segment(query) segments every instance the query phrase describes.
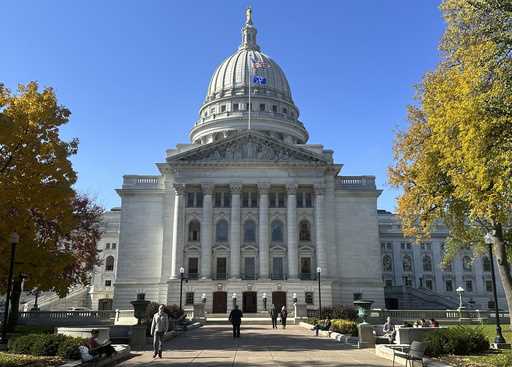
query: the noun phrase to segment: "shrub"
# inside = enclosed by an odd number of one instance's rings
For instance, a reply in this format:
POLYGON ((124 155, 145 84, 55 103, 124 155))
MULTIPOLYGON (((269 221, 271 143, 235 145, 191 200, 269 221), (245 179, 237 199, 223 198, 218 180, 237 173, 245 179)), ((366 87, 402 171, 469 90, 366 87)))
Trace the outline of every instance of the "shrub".
POLYGON ((426 354, 432 356, 437 356, 449 354, 458 355, 464 355, 480 353, 487 351, 489 348, 489 343, 481 328, 476 328, 460 326, 458 326, 445 329, 441 329, 428 336, 425 340, 427 344, 426 354))
POLYGON ((9 340, 8 348, 10 352, 17 354, 24 354, 38 356, 60 356, 66 359, 80 359, 78 348, 86 339, 77 338, 56 334, 30 334, 28 335, 22 336, 9 340))
POLYGON ((357 323, 353 321, 340 319, 334 319, 336 320, 332 320, 331 329, 332 331, 337 332, 343 334, 349 334, 353 336, 357 336, 358 332, 357 323))
POLYGON ((332 307, 326 307, 322 309, 321 315, 320 319, 326 319, 328 316, 332 319, 342 319, 347 320, 356 321, 358 317, 357 312, 353 307, 341 305, 336 305, 332 307))

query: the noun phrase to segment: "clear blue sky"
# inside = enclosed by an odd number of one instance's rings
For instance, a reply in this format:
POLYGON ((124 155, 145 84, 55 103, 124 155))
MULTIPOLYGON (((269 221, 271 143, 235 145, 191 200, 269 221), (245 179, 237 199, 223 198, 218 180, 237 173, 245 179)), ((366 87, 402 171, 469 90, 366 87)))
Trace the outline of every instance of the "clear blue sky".
MULTIPOLYGON (((114 189, 121 186, 123 174, 158 174, 154 163, 164 161, 164 152, 178 143, 188 143, 188 133, 197 117, 211 75, 218 64, 237 49, 247 1, 63 1, 46 1, 4 0, 1 6, 0 80, 13 90, 18 84, 36 80, 42 85, 54 87, 60 101, 72 111, 71 121, 64 130, 65 138, 78 137, 81 143, 74 165, 79 174, 78 189, 94 196, 107 208, 120 205, 120 201, 114 189)), ((362 1, 272 1, 252 0, 254 19, 261 49, 281 65, 290 83, 294 99, 301 112, 301 118, 310 134, 310 143, 319 143, 335 151, 335 161, 344 164, 343 175, 376 175, 379 188, 384 190, 379 200, 379 207, 393 211, 396 193, 387 185, 387 168, 392 162, 391 150, 394 132, 406 124, 406 106, 414 101, 414 87, 426 72, 434 68, 439 58, 438 45, 444 26, 438 7, 439 1, 428 0, 362 1)))

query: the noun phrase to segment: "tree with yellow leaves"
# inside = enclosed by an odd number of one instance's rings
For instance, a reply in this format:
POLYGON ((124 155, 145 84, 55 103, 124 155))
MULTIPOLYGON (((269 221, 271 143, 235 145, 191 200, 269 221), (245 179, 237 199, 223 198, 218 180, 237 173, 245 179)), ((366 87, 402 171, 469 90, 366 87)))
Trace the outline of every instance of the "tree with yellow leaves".
POLYGON ((96 243, 100 236, 99 225, 103 211, 88 198, 77 194, 73 188, 77 178, 69 157, 77 153, 78 143, 76 139, 69 142, 61 141, 60 128, 67 123, 70 115, 69 110, 59 105, 52 89, 39 90, 37 83, 33 82, 26 85, 20 85, 17 94, 12 93, 0 83, 0 292, 6 288, 9 262, 9 237, 12 232, 18 232, 21 241, 17 247, 15 279, 11 306, 16 312, 18 305, 22 276, 26 278, 27 287, 54 291, 63 297, 71 285, 87 283, 92 269, 97 262, 96 243))
POLYGON ((426 75, 418 89, 418 105, 409 107, 409 126, 406 131, 398 133, 394 147, 395 162, 389 170, 390 183, 402 191, 397 203, 405 234, 420 239, 428 237, 434 223, 441 219, 448 227, 450 232, 444 261, 448 261, 463 247, 470 246, 476 255, 485 252, 484 237, 489 232, 492 236, 500 275, 509 309, 512 315, 512 277, 510 260, 512 253, 512 0, 445 0, 441 7, 447 26, 441 43, 442 59, 436 70, 426 75))

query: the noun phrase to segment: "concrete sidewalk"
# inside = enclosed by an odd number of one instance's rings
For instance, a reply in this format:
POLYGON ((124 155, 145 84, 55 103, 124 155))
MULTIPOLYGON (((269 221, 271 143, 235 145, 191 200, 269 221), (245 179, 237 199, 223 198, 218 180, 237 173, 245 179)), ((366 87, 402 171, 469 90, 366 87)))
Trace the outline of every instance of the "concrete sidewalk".
POLYGON ((391 362, 376 356, 374 349, 356 349, 342 345, 328 338, 314 336, 313 333, 300 327, 291 325, 285 330, 281 329, 273 330, 271 326, 263 325, 242 325, 241 339, 233 339, 230 325, 208 325, 198 329, 188 332, 184 335, 166 343, 162 359, 152 359, 152 353, 149 345, 147 351, 136 353, 140 355, 121 364, 124 367, 157 366, 202 366, 206 367, 235 366, 239 367, 262 366, 304 367, 309 366, 359 366, 378 367, 391 366, 391 362))

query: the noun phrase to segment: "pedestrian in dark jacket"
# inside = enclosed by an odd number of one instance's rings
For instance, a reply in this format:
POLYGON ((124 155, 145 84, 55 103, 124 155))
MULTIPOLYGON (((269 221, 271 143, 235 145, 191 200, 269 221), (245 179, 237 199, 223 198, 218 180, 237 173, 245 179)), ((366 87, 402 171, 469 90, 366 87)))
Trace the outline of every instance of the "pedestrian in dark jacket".
POLYGON ((243 314, 240 309, 239 311, 238 305, 235 305, 229 316, 229 320, 232 324, 233 328, 233 338, 240 337, 240 330, 241 320, 243 316, 243 314))
POLYGON ((286 321, 288 313, 287 310, 286 306, 283 306, 281 310, 281 320, 283 328, 284 330, 286 327, 286 321))
POLYGON ((269 312, 270 316, 272 320, 272 323, 273 329, 277 329, 277 325, 278 311, 274 304, 272 304, 270 309, 269 312))

